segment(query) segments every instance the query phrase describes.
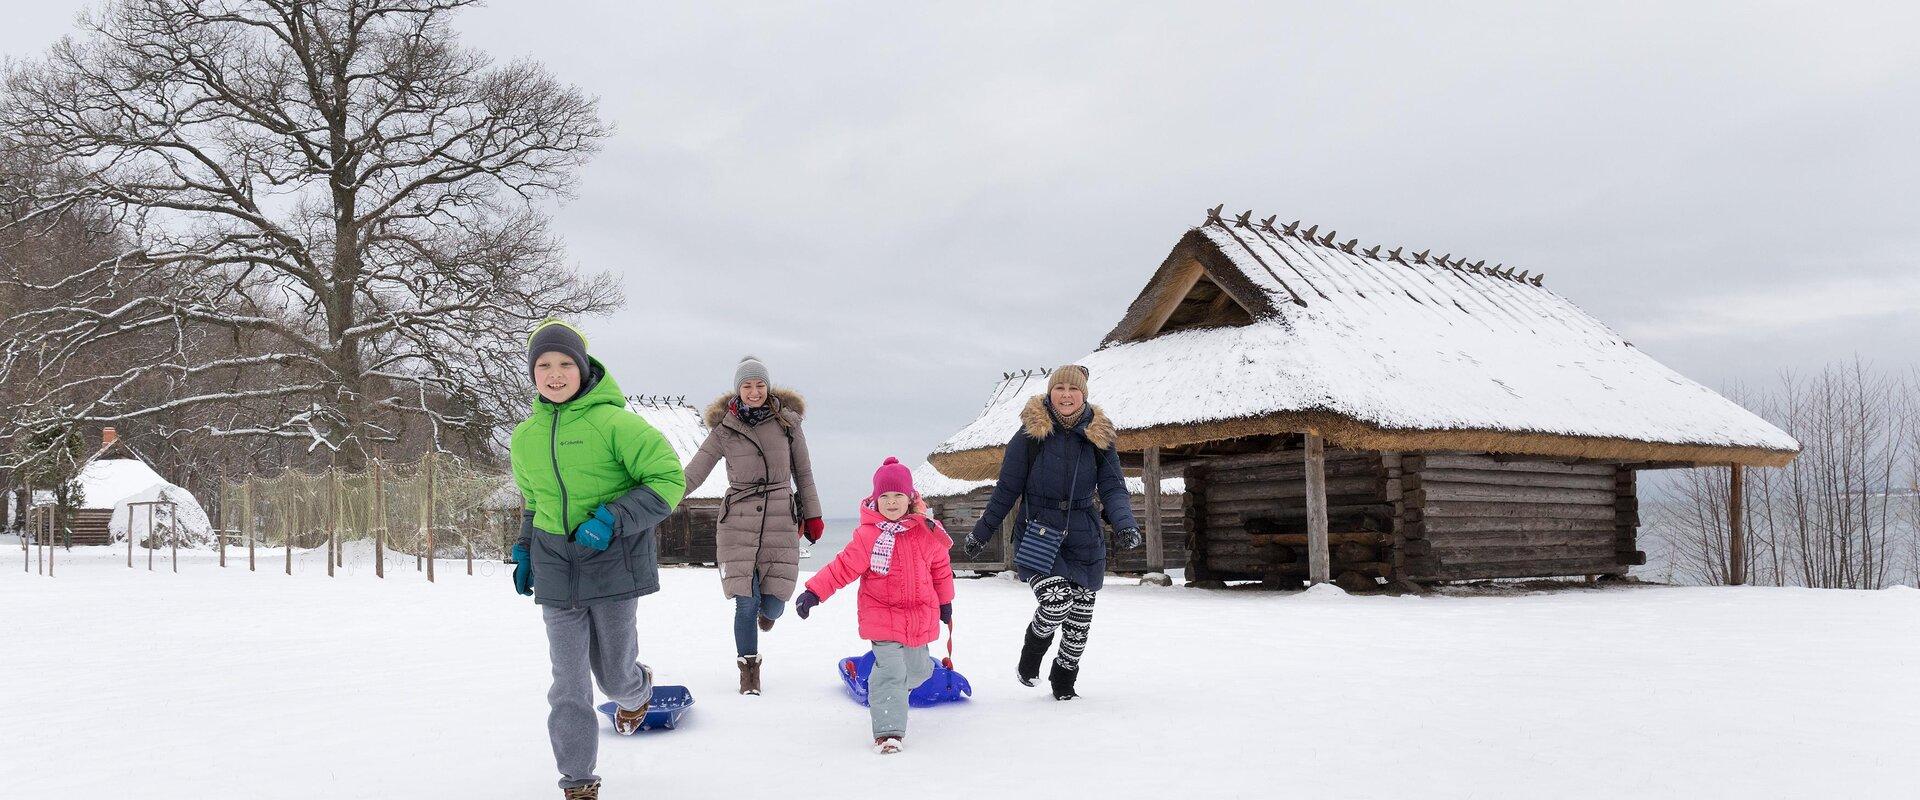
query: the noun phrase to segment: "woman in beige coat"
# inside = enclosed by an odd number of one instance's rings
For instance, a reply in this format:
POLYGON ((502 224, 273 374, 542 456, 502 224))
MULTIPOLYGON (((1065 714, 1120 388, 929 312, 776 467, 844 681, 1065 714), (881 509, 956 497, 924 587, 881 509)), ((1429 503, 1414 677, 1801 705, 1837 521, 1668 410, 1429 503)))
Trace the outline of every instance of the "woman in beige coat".
POLYGON ((710 433, 684 471, 688 486, 701 486, 719 460, 725 460, 729 484, 716 532, 716 554, 724 593, 736 602, 735 633, 741 694, 759 695, 761 690, 758 632, 771 630, 796 588, 800 537, 817 542, 824 529, 802 422, 804 403, 800 395, 788 389, 771 387, 765 365, 749 354, 736 369, 735 390, 715 400, 704 414, 710 433))

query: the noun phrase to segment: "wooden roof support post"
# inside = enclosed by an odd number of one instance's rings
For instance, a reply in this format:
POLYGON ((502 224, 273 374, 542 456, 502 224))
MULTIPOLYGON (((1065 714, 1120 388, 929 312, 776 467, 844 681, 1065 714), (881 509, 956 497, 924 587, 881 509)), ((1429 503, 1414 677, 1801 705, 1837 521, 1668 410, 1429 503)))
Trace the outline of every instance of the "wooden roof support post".
POLYGON ((1730 469, 1728 584, 1733 585, 1743 585, 1746 581, 1746 566, 1744 516, 1744 481, 1742 464, 1731 464, 1730 469))
POLYGON ((1160 451, 1158 447, 1147 447, 1143 452, 1143 469, 1145 528, 1146 568, 1149 573, 1164 572, 1163 539, 1161 501, 1161 470, 1160 451))
POLYGON ((1310 432, 1305 435, 1305 450, 1306 506, 1308 529, 1309 569, 1311 582, 1316 584, 1330 581, 1329 527, 1325 472, 1324 440, 1318 433, 1310 432))

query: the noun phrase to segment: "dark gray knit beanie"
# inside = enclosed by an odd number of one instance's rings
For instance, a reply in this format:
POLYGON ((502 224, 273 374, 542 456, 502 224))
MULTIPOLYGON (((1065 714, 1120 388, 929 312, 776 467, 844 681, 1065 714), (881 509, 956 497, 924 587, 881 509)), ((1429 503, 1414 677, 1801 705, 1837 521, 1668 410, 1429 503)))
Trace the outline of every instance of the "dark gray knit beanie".
POLYGON ((752 380, 759 380, 771 386, 771 383, 766 366, 756 357, 752 355, 747 355, 742 358, 737 367, 733 385, 733 389, 737 392, 739 387, 752 380))
POLYGON ((591 371, 587 353, 587 343, 585 337, 569 324, 559 320, 547 320, 539 325, 530 336, 528 346, 528 366, 530 376, 537 380, 534 369, 540 355, 549 352, 558 352, 573 359, 584 378, 591 371))

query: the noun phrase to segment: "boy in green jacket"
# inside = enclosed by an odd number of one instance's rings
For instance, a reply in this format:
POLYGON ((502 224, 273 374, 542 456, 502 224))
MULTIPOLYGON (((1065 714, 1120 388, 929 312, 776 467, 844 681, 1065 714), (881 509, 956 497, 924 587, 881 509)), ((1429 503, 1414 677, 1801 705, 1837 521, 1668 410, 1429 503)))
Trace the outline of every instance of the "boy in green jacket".
POLYGON ((513 549, 515 588, 541 606, 548 636, 553 679, 548 729, 566 799, 597 799, 600 782, 595 774, 598 732, 593 703, 593 679, 616 704, 615 731, 627 735, 637 730, 652 696, 652 670, 637 661, 636 598, 659 590, 655 527, 673 511, 686 490, 680 460, 664 436, 626 408, 624 396, 602 364, 587 355, 585 337, 565 322, 549 319, 529 337, 529 369, 539 394, 530 417, 513 430, 510 447, 513 476, 525 503, 520 539, 513 549))

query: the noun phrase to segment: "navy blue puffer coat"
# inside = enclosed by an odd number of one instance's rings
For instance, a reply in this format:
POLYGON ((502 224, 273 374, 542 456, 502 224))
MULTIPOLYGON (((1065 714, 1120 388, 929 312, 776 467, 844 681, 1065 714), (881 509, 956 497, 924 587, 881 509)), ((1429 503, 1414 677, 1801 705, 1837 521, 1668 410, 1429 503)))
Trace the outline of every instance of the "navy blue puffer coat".
MULTIPOLYGON (((1090 404, 1073 428, 1062 424, 1045 395, 1035 395, 1021 412, 1022 427, 1008 442, 995 489, 971 536, 978 542, 990 542, 1017 502, 1020 507, 1013 533, 1015 549, 1029 520, 1037 517, 1041 523, 1068 534, 1049 574, 1061 576, 1080 586, 1096 591, 1102 588, 1106 564, 1106 548, 1100 525, 1102 513, 1113 530, 1137 529, 1116 448, 1114 427, 1099 408, 1090 404)), ((1042 574, 1020 567, 1019 577, 1026 582, 1042 574)))

